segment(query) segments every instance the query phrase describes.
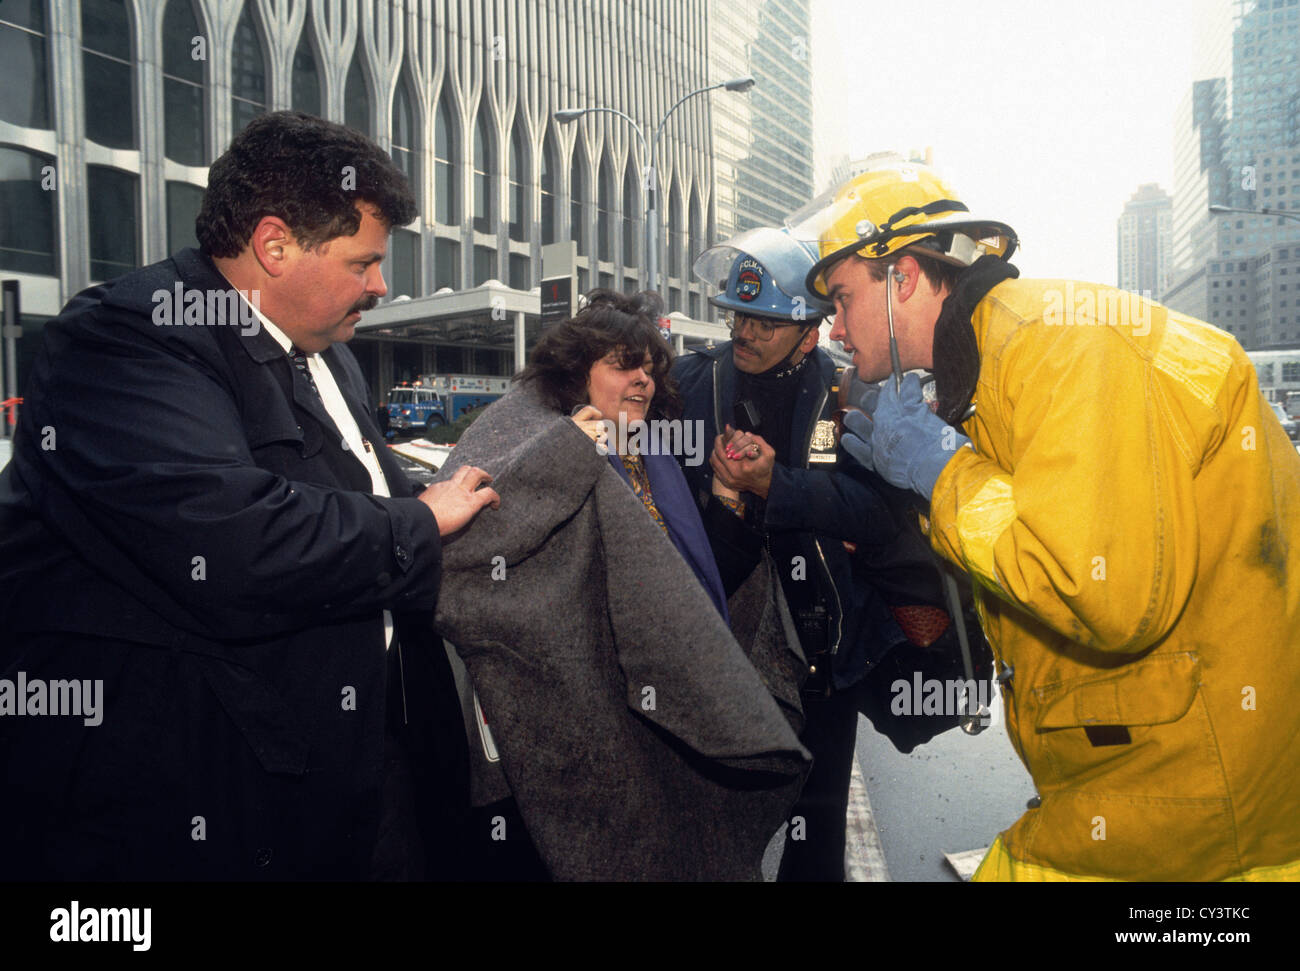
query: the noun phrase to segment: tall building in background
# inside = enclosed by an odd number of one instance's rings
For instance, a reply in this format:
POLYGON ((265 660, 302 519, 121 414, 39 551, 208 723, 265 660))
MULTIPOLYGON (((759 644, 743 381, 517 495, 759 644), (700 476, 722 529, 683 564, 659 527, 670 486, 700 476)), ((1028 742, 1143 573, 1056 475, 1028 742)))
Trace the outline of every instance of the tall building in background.
MULTIPOLYGON (((393 234, 384 270, 391 297, 473 288, 493 278, 525 291, 540 280, 542 246, 559 240, 575 242, 577 286, 635 290, 644 286, 643 149, 628 123, 606 112, 561 125, 551 115, 563 107, 607 107, 625 112, 649 130, 684 95, 714 80, 708 49, 707 0, 322 0, 290 3, 220 0, 5 0, 0 6, 0 275, 21 280, 24 316, 19 365, 24 370, 37 349, 39 329, 77 291, 194 244, 194 222, 211 162, 254 116, 291 107, 350 125, 372 137, 408 175, 418 199, 418 219, 393 234)), ((756 3, 744 71, 759 76, 766 132, 728 162, 736 213, 752 218, 806 197, 797 118, 807 79, 783 57, 794 35, 807 36, 807 2, 756 3)), ((693 99, 673 114, 659 147, 662 288, 671 309, 701 317, 706 291, 690 275, 694 255, 710 245, 715 203, 710 103, 741 107, 749 96, 718 92, 693 99)), ((504 374, 513 368, 508 353, 466 338, 456 347, 424 349, 409 369, 504 374)), ((376 364, 380 375, 392 374, 391 351, 376 364)))
POLYGON ((757 82, 748 99, 713 99, 713 144, 716 187, 716 234, 719 239, 760 225, 780 225, 784 217, 810 200, 813 193, 813 158, 811 0, 708 0, 710 73, 714 81, 751 74, 757 82))
POLYGON ((819 191, 823 192, 835 188, 878 165, 908 162, 934 167, 932 147, 928 147, 923 151, 914 149, 905 155, 891 151, 876 152, 855 160, 844 154, 832 158, 827 165, 829 175, 826 183, 819 191))
MULTIPOLYGON (((1291 187, 1291 156, 1300 151, 1300 0, 1259 0, 1253 4, 1235 0, 1242 14, 1233 34, 1233 70, 1230 136, 1227 142, 1229 205, 1238 207, 1296 209, 1300 215, 1300 203, 1291 187)), ((1300 238, 1300 221, 1264 216, 1246 216, 1241 226, 1220 226, 1219 256, 1251 256, 1276 243, 1300 238)))
POLYGON ((1232 103, 1232 90, 1233 29, 1244 12, 1242 0, 1185 0, 1188 14, 1197 25, 1192 54, 1193 78, 1204 79, 1221 78, 1225 80, 1225 106, 1230 112, 1232 103))
POLYGON ((1172 228, 1172 201, 1170 196, 1155 183, 1141 185, 1128 202, 1118 222, 1117 245, 1117 278, 1118 288, 1155 297, 1164 293, 1170 280, 1172 228))
MULTIPOLYGON (((1173 308, 1205 318, 1235 335, 1247 349, 1300 346, 1300 0, 1219 0, 1218 15, 1231 17, 1231 74, 1198 80, 1179 111, 1175 151, 1174 255, 1175 277, 1163 300, 1173 308), (1209 214, 1211 203, 1239 208, 1284 210, 1296 216, 1237 213, 1209 214)), ((1211 61, 1222 63, 1222 44, 1203 43, 1211 61)))
POLYGON ((1175 277, 1180 278, 1200 266, 1214 253, 1218 235, 1208 207, 1212 204, 1228 204, 1226 152, 1227 128, 1227 85, 1224 77, 1196 81, 1178 109, 1175 125, 1172 269, 1175 277))

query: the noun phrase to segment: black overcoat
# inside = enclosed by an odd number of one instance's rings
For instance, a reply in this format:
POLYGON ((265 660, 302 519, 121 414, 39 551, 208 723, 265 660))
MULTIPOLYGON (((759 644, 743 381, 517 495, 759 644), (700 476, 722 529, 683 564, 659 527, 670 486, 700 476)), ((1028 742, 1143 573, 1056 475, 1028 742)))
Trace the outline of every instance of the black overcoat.
MULTIPOLYGON (((445 656, 434 645, 430 621, 439 590, 441 549, 436 521, 385 447, 377 447, 392 499, 374 496, 366 468, 344 448, 321 403, 269 333, 210 315, 191 325, 157 311, 166 294, 223 292, 230 287, 205 255, 190 250, 77 295, 49 324, 28 385, 12 461, 0 479, 0 678, 102 680, 104 689, 102 724, 66 717, 0 718, 0 766, 7 786, 0 824, 0 870, 37 877, 348 878, 364 874, 377 830, 386 705, 401 705, 422 774, 420 792, 437 797, 421 808, 445 836, 467 801, 464 741, 445 656), (381 615, 396 610, 400 656, 385 653, 381 615)), ((347 347, 336 344, 323 354, 364 437, 378 443, 363 375, 347 347)))

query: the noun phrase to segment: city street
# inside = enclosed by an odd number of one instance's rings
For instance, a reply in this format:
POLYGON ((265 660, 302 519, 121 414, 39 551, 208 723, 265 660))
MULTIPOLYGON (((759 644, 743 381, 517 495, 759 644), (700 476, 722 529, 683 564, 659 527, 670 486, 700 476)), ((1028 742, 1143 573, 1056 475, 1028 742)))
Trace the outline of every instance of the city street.
POLYGON ((959 729, 948 731, 904 756, 863 717, 858 730, 857 756, 891 881, 958 881, 958 877, 944 859, 944 854, 987 847, 999 832, 1012 824, 1024 811, 1027 800, 1034 795, 1034 786, 1014 751, 1005 730, 999 698, 993 724, 979 736, 968 736, 959 729))
MULTIPOLYGON (((904 756, 864 718, 860 718, 857 742, 857 768, 850 795, 846 881, 959 882, 958 876, 943 855, 982 849, 1022 814, 1035 789, 1013 749, 1004 728, 999 697, 992 726, 977 736, 968 736, 958 728, 948 731, 904 756)), ((764 861, 765 879, 775 880, 784 835, 777 836, 764 861)))

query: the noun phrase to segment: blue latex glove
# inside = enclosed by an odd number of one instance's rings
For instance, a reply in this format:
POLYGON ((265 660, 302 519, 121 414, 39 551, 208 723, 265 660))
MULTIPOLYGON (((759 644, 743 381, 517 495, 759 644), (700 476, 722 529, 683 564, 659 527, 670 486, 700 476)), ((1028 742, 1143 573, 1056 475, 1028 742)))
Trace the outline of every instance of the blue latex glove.
MULTIPOLYGON (((901 390, 896 391, 892 381, 887 382, 880 393, 871 424, 868 454, 870 464, 885 480, 898 487, 910 489, 930 500, 937 478, 959 448, 970 445, 970 440, 937 416, 923 399, 919 377, 915 373, 904 376, 901 390)), ((849 426, 860 439, 857 427, 849 426)))
POLYGON ((873 420, 861 411, 847 410, 843 420, 845 430, 842 435, 840 445, 866 469, 874 469, 872 443, 873 420))
POLYGON ((874 412, 881 388, 879 384, 864 382, 854 378, 850 387, 848 399, 852 407, 846 411, 843 421, 846 430, 841 438, 841 445, 867 469, 872 469, 872 422, 869 417, 874 412))
POLYGON ((873 414, 881 388, 881 383, 866 382, 854 377, 851 382, 848 397, 850 405, 859 409, 869 415, 873 414))

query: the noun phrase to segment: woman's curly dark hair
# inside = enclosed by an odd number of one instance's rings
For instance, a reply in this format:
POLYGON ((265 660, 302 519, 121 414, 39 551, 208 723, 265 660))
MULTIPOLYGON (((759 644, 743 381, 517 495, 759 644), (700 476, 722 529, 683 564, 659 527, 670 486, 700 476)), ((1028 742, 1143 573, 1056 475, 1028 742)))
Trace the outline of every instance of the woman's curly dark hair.
POLYGON ((651 357, 655 392, 647 412, 647 418, 678 419, 682 412, 682 401, 675 382, 669 371, 675 355, 659 330, 657 320, 662 313, 662 300, 650 290, 632 297, 605 289, 596 289, 586 295, 586 306, 568 320, 547 329, 531 353, 527 367, 514 377, 516 381, 534 383, 549 406, 567 415, 578 405, 587 402, 589 374, 592 366, 612 352, 616 352, 624 369, 639 366, 647 354, 651 357))
POLYGON ((283 219, 302 248, 313 249, 333 238, 354 234, 361 228, 357 202, 372 204, 390 229, 410 223, 417 213, 413 193, 403 173, 380 148, 357 131, 301 112, 283 111, 257 116, 210 167, 207 187, 195 225, 201 250, 211 257, 234 258, 245 248, 258 222, 267 215, 283 219))

